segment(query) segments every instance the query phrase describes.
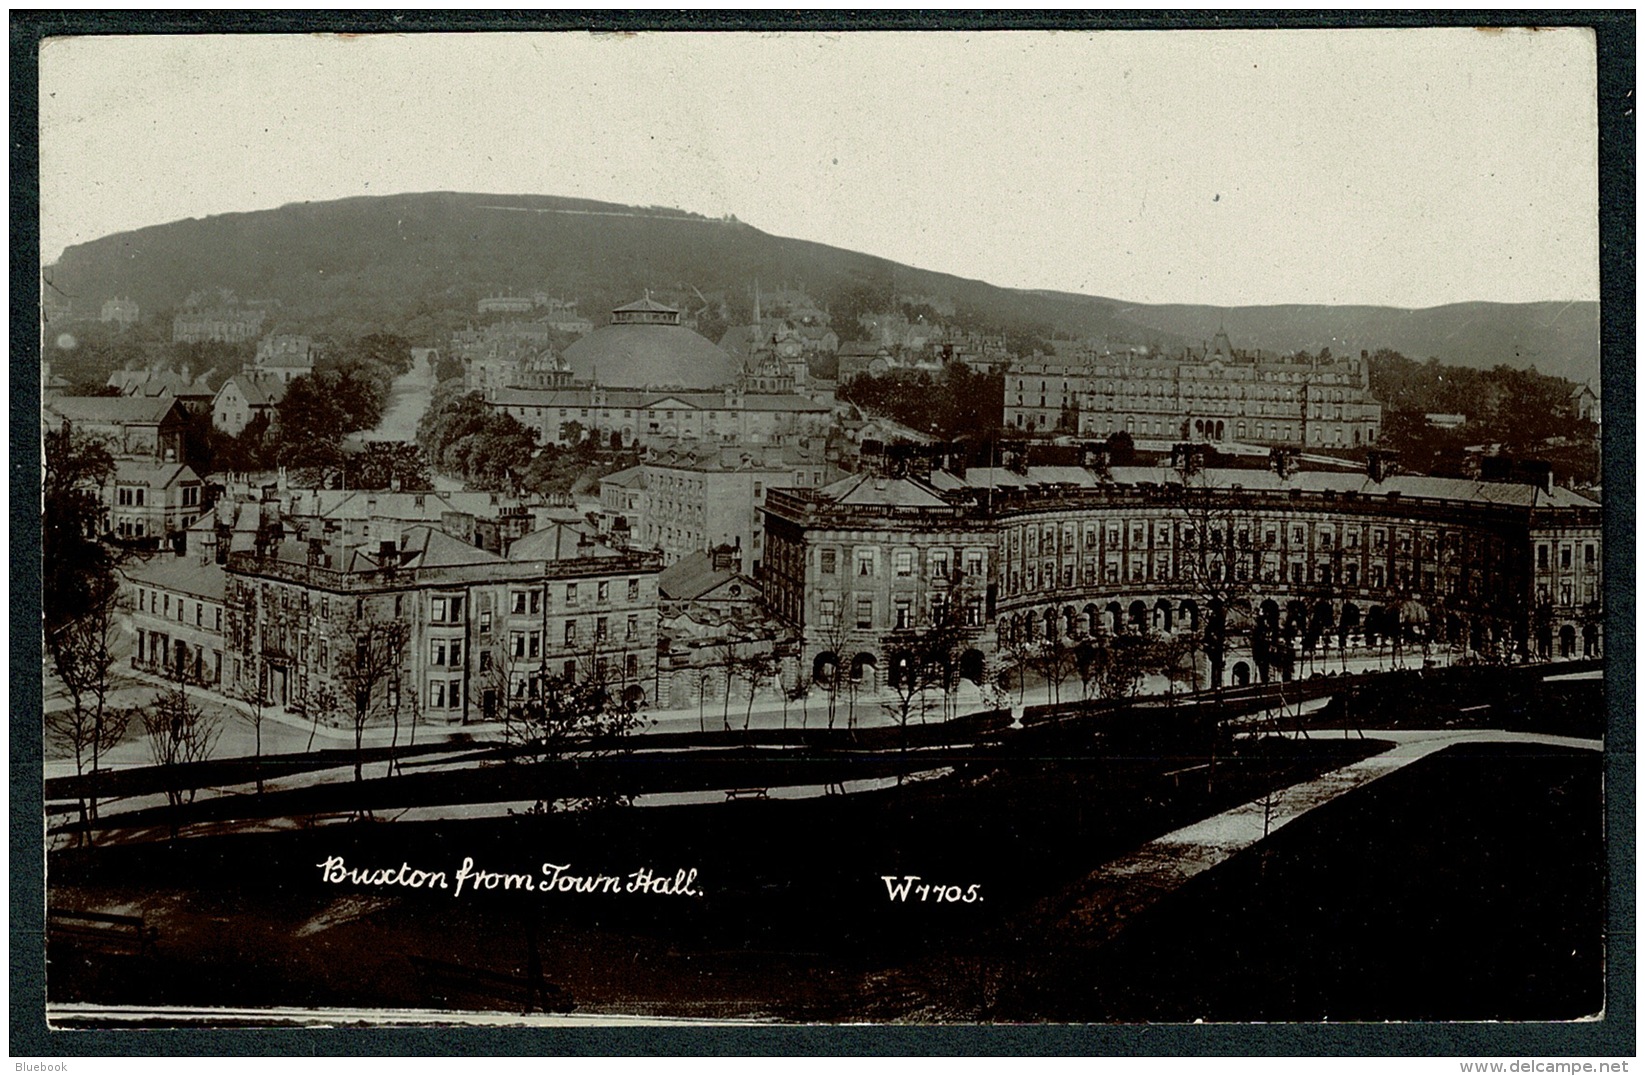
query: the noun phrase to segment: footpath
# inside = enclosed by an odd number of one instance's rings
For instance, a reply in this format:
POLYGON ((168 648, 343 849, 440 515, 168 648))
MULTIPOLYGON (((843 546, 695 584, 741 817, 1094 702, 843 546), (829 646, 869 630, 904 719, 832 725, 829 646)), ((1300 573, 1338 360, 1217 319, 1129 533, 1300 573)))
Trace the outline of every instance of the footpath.
POLYGON ((1197 876, 1249 848, 1314 809, 1444 749, 1460 743, 1530 743, 1600 751, 1603 745, 1597 740, 1496 730, 1366 730, 1366 738, 1393 742, 1393 746, 1383 752, 1191 824, 1157 838, 1095 870, 1080 886, 1077 897, 1062 910, 1060 925, 1076 930, 1092 945, 1102 944, 1120 932, 1129 920, 1197 876))

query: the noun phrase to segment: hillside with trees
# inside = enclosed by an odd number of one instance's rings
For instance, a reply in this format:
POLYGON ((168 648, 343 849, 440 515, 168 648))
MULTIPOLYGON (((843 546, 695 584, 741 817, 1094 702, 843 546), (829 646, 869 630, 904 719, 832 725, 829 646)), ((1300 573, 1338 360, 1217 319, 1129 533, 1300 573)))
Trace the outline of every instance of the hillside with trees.
POLYGON ((1400 451, 1405 469, 1437 474, 1463 474, 1469 472, 1469 448, 1499 446, 1501 455, 1549 460, 1561 480, 1582 483, 1598 481, 1598 427, 1572 413, 1571 394, 1578 386, 1567 379, 1501 365, 1485 371, 1450 365, 1431 359, 1419 363, 1391 349, 1380 350, 1370 358, 1370 391, 1384 406, 1383 441, 1400 451), (1437 428, 1424 417, 1431 414, 1464 415, 1468 421, 1454 428, 1437 428))

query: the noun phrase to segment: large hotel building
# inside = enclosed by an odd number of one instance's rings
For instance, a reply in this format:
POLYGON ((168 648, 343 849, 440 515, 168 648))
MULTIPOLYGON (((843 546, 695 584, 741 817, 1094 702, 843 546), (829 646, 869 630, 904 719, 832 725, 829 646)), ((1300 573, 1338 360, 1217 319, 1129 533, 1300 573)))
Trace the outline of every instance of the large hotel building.
POLYGON ((1381 408, 1370 395, 1368 357, 1299 361, 1235 352, 1221 331, 1208 347, 1175 357, 1083 350, 1070 355, 1042 356, 1015 363, 1004 378, 1004 424, 1026 434, 1059 432, 1093 439, 1124 431, 1137 440, 1193 441, 1315 448, 1350 448, 1377 443, 1381 425, 1381 408))

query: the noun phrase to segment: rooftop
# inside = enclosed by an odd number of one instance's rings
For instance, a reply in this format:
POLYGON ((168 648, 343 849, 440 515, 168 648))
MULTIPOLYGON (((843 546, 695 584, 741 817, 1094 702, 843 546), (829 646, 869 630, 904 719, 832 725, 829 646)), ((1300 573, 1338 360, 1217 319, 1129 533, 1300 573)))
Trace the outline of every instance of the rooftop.
POLYGON ((139 565, 126 568, 124 572, 127 579, 134 583, 216 602, 223 601, 225 573, 223 568, 215 563, 201 563, 195 557, 162 555, 152 558, 139 565))

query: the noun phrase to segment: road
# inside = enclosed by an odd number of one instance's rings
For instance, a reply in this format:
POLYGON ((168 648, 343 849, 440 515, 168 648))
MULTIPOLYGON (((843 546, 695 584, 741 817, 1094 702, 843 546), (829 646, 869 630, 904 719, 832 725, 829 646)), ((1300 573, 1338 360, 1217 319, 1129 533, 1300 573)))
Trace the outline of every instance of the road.
POLYGON ((393 380, 389 399, 380 422, 376 428, 361 435, 362 439, 368 441, 414 441, 418 423, 429 406, 436 383, 434 370, 425 364, 414 368, 393 380))

